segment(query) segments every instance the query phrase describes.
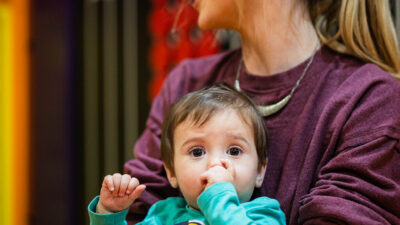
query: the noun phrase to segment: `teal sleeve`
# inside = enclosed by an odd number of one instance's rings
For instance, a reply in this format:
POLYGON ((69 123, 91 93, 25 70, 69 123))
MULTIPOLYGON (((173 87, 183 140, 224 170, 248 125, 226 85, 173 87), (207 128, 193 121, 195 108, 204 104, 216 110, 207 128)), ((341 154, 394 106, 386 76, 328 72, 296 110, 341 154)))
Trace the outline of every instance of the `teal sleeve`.
POLYGON ((96 208, 99 200, 99 196, 98 196, 89 204, 88 208, 90 220, 90 225, 127 225, 127 223, 125 220, 125 218, 128 212, 128 208, 120 212, 116 213, 104 214, 100 214, 96 213, 96 208))
POLYGON ((206 219, 211 224, 224 224, 222 225, 237 224, 239 220, 241 225, 250 224, 284 225, 286 224, 284 215, 280 208, 279 201, 265 197, 257 198, 250 202, 240 204, 235 188, 231 183, 225 182, 221 182, 213 185, 201 194, 198 199, 198 204, 206 219))
POLYGON ((191 220, 197 220, 204 221, 204 217, 202 215, 200 211, 195 210, 191 210, 187 208, 187 204, 183 198, 177 197, 171 197, 164 200, 159 201, 150 208, 145 219, 139 225, 161 225, 170 224, 172 225, 191 220))
MULTIPOLYGON (((201 216, 200 212, 196 213, 194 210, 191 214, 187 212, 186 207, 185 209, 186 203, 183 198, 168 198, 165 200, 163 200, 156 203, 150 208, 145 219, 136 225, 154 225, 171 224, 175 224, 175 221, 186 221, 192 219, 197 219, 201 216)), ((90 220, 90 225, 128 225, 125 219, 128 212, 128 209, 122 211, 117 213, 104 214, 100 214, 96 213, 96 207, 99 200, 99 195, 89 204, 88 208, 90 220)))

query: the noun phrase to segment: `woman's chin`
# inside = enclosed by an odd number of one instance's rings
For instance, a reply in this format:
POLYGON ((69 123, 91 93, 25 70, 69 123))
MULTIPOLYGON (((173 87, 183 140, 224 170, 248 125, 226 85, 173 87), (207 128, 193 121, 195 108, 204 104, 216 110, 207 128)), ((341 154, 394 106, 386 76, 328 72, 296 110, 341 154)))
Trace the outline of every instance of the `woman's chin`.
POLYGON ((199 28, 202 28, 200 29, 205 30, 217 29, 219 28, 214 25, 216 24, 210 23, 212 22, 208 20, 199 16, 198 20, 198 24, 199 28))

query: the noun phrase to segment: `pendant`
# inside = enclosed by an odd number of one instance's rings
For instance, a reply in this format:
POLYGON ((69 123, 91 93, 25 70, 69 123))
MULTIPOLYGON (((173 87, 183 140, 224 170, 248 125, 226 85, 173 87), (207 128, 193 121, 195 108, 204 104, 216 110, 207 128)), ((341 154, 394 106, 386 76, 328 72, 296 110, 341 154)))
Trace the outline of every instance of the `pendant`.
POLYGON ((278 102, 274 104, 270 105, 262 106, 257 106, 258 109, 263 117, 267 117, 274 114, 279 111, 284 107, 285 107, 287 103, 288 103, 292 96, 291 93, 284 98, 278 102))
MULTIPOLYGON (((292 96, 292 92, 284 98, 279 101, 279 102, 269 105, 262 106, 258 105, 257 104, 257 108, 263 117, 267 117, 272 115, 284 108, 291 98, 292 96)), ((241 91, 240 84, 238 80, 235 80, 234 86, 236 90, 240 92, 241 91)))

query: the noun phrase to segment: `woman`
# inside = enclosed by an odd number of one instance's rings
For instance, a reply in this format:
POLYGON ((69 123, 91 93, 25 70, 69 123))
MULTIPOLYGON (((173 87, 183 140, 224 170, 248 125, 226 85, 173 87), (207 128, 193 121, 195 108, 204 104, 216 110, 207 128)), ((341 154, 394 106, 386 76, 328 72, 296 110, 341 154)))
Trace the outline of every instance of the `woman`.
POLYGON ((238 31, 242 39, 242 48, 210 57, 185 61, 173 70, 166 81, 160 94, 153 103, 146 129, 135 147, 135 159, 126 163, 125 169, 148 187, 132 207, 127 220, 137 221, 136 215, 144 215, 149 206, 160 199, 179 194, 168 183, 160 159, 160 137, 162 120, 170 105, 178 98, 186 93, 216 82, 225 81, 251 96, 263 112, 270 139, 269 163, 263 185, 252 197, 265 196, 277 199, 286 215, 287 224, 400 224, 400 173, 396 172, 400 165, 400 85, 394 77, 400 70, 398 47, 387 1, 363 0, 271 0, 267 1, 253 0, 195 0, 193 5, 199 12, 198 24, 203 29, 226 28, 238 31))

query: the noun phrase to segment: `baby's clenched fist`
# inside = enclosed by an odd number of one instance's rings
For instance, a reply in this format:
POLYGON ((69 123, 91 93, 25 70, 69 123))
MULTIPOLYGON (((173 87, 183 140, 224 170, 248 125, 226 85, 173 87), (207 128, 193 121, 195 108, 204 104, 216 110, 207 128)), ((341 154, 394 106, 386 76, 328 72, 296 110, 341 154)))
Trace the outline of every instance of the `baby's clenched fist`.
POLYGON ((96 211, 101 214, 113 213, 121 211, 129 207, 133 203, 135 199, 139 197, 141 193, 145 190, 146 186, 139 183, 138 179, 134 178, 127 174, 122 175, 118 173, 114 173, 116 174, 106 176, 103 181, 101 190, 100 195, 100 199, 97 206, 96 211))

